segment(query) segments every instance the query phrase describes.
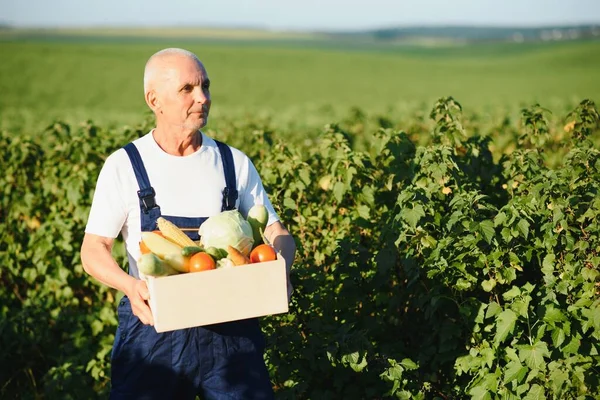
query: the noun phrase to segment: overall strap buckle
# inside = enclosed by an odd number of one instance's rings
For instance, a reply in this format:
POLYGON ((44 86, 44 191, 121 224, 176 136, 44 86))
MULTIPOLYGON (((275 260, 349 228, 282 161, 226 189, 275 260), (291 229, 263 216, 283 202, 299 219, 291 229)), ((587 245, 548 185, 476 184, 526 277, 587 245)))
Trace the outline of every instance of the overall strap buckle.
POLYGON ((225 187, 223 190, 222 206, 223 210, 231 210, 235 208, 236 202, 238 197, 238 193, 237 189, 228 187, 225 187))
POLYGON ((137 192, 143 212, 147 214, 151 209, 158 207, 155 198, 155 191, 153 187, 142 189, 137 192))
POLYGON ((222 206, 222 211, 231 210, 235 209, 237 198, 238 200, 238 192, 236 188, 236 181, 235 166, 232 153, 230 147, 222 142, 215 140, 221 156, 223 166, 223 170, 225 178, 225 187, 223 191, 222 206))

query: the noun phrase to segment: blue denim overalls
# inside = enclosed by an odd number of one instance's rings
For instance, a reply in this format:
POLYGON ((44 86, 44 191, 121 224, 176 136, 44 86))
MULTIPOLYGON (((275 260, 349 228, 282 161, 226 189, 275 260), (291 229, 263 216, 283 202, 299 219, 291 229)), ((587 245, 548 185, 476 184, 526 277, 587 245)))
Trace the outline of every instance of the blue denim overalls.
MULTIPOLYGON (((157 333, 153 327, 142 324, 138 317, 133 315, 128 298, 124 296, 117 309, 119 324, 116 332, 112 355, 111 388, 110 399, 194 399, 198 395, 205 399, 273 399, 273 393, 267 369, 263 360, 264 338, 256 318, 168 332, 157 333)), ((161 216, 160 208, 155 201, 155 192, 150 183, 138 150, 132 142, 124 147, 130 159, 138 182, 142 231, 152 231, 157 229, 157 218, 161 216)), ((224 189, 222 210, 234 209, 237 197, 234 166, 230 147, 216 140, 222 158, 226 184, 224 189)), ((198 228, 207 218, 192 218, 163 215, 180 228, 198 228)), ((129 254, 129 274, 139 277, 135 260, 129 254)), ((196 230, 186 232, 194 240, 200 239, 196 230)), ((212 306, 212 304, 198 304, 199 309, 212 306)))

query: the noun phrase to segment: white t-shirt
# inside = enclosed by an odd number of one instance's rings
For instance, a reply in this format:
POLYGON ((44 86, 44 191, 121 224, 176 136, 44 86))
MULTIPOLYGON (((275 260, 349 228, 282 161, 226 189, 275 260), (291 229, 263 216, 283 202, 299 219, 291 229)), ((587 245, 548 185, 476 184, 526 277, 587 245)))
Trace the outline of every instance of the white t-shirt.
MULTIPOLYGON (((173 156, 163 151, 155 141, 151 132, 134 141, 146 169, 150 183, 156 193, 156 203, 160 206, 162 215, 189 217, 209 217, 221 213, 222 201, 222 191, 226 185, 221 156, 215 141, 202 132, 202 146, 194 153, 187 156, 173 156)), ((137 192, 139 188, 129 157, 124 149, 119 149, 107 158, 99 175, 85 232, 105 237, 116 238, 120 232, 125 240, 127 251, 136 260, 140 257, 139 243, 141 239, 140 207, 137 192)), ((231 148, 235 169, 238 198, 235 206, 245 218, 249 210, 254 204, 264 204, 269 212, 268 226, 279 220, 267 196, 256 168, 248 157, 237 149, 231 148)))

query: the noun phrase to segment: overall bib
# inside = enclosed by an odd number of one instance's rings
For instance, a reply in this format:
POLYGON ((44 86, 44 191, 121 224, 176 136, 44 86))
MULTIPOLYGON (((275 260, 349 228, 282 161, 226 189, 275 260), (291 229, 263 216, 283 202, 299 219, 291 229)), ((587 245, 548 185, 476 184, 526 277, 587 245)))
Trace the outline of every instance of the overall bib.
MULTIPOLYGON (((273 391, 263 357, 265 343, 257 318, 160 333, 155 332, 154 327, 143 324, 132 312, 129 300, 125 295, 118 305, 118 324, 111 359, 111 388, 110 399, 195 399, 197 395, 204 399, 273 399, 273 391)), ((138 151, 133 143, 124 146, 132 164, 139 187, 141 231, 152 231, 157 229, 157 218, 161 216, 160 208, 155 201, 155 192, 149 181, 147 173, 138 151)), ((222 211, 234 209, 237 195, 234 164, 230 148, 221 142, 216 141, 222 158, 226 184, 223 194, 222 211)), ((162 215, 180 228, 198 228, 207 218, 193 218, 162 215)), ((139 277, 135 260, 129 255, 129 275, 139 277)), ((199 240, 198 231, 186 231, 192 240, 199 240)), ((212 307, 214 304, 198 304, 199 313, 202 307, 212 307)))

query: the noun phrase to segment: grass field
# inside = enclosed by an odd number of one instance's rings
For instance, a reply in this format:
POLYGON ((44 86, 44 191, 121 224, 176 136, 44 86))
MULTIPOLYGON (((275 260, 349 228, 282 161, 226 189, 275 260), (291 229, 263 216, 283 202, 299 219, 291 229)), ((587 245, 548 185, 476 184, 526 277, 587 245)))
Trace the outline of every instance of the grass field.
POLYGON ((142 94, 142 74, 145 61, 153 52, 165 47, 185 47, 198 54, 205 64, 213 83, 213 125, 220 120, 251 116, 265 118, 280 126, 318 126, 341 119, 356 107, 369 114, 393 115, 428 111, 435 100, 443 96, 454 96, 467 111, 502 114, 518 112, 519 108, 537 102, 557 112, 569 111, 583 98, 600 100, 600 41, 543 44, 482 44, 466 46, 451 45, 430 47, 386 45, 368 47, 350 42, 286 38, 263 40, 255 38, 240 40, 232 34, 195 39, 183 30, 179 36, 172 32, 159 38, 143 31, 125 38, 122 32, 101 35, 97 30, 66 33, 15 35, 0 35, 0 52, 4 61, 0 64, 0 125, 2 129, 19 132, 40 129, 57 118, 73 123, 90 119, 97 123, 111 125, 134 125, 148 116, 142 94))

